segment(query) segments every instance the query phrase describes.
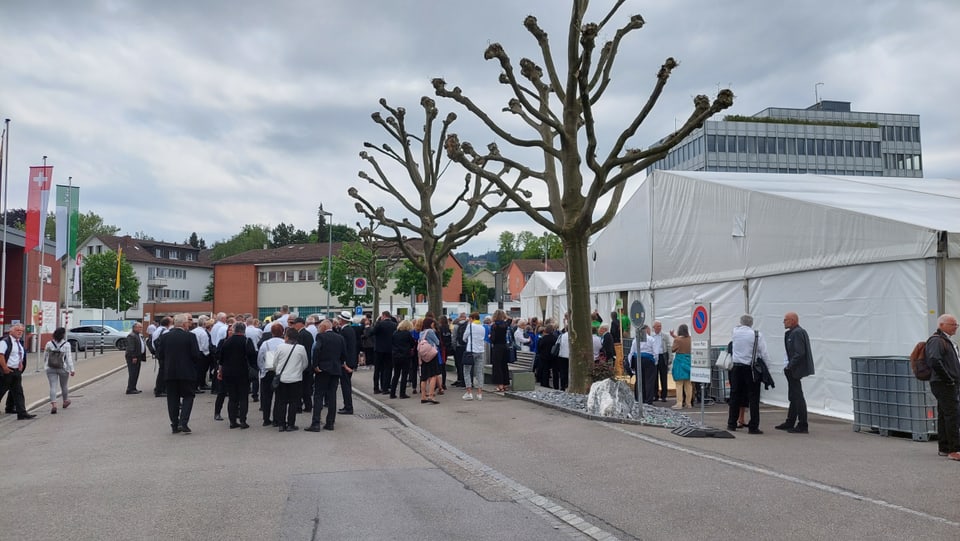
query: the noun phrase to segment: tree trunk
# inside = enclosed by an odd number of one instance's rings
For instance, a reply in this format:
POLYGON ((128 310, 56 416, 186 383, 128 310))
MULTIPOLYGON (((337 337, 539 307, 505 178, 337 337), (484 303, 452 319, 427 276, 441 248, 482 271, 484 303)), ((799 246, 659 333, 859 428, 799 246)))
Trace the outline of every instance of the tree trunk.
POLYGON ((568 305, 570 312, 568 331, 570 335, 570 383, 569 392, 584 394, 590 391, 589 368, 593 361, 593 351, 590 315, 592 311, 590 301, 588 259, 588 239, 580 230, 565 235, 562 239, 566 257, 566 274, 568 305))
POLYGON ((444 268, 436 265, 428 264, 427 268, 426 279, 427 290, 426 295, 427 297, 428 311, 433 313, 436 319, 442 315, 443 298, 442 300, 443 288, 443 280, 444 268))

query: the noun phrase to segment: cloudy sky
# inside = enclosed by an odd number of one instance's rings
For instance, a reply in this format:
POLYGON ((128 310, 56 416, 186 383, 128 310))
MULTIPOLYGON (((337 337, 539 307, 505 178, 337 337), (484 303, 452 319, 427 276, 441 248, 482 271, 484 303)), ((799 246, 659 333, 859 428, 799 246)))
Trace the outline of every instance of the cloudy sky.
MULTIPOLYGON (((399 217, 397 204, 356 176, 365 164, 358 156, 364 142, 387 143, 386 133, 369 119, 381 97, 408 110, 408 126, 422 125, 421 96, 434 94, 429 80, 440 76, 496 113, 509 97, 497 82, 499 66, 482 58, 488 43, 500 42, 516 64, 522 56, 543 63, 534 41, 521 24, 526 15, 536 15, 561 57, 570 5, 563 0, 345 0, 260 2, 251 0, 87 1, 10 0, 0 3, 0 118, 11 118, 9 208, 25 208, 28 170, 47 154, 57 184, 71 176, 81 190, 81 212, 92 210, 127 234, 143 233, 165 241, 182 242, 194 230, 209 243, 231 237, 245 224, 292 223, 305 231, 315 227, 317 205, 333 212, 333 222, 354 224, 360 218, 346 190, 352 186, 399 217)), ((690 113, 692 97, 730 87, 737 96, 731 113, 749 115, 771 106, 804 108, 814 103, 817 82, 821 98, 852 101, 854 110, 920 114, 925 177, 960 178, 960 108, 954 107, 960 76, 953 59, 960 48, 960 3, 954 1, 818 0, 791 2, 676 0, 668 2, 627 0, 610 29, 638 12, 648 23, 622 44, 611 87, 598 111, 598 132, 609 141, 647 98, 659 66, 670 55, 681 61, 657 107, 633 141, 639 147, 661 138, 690 113)), ((494 248, 501 230, 541 232, 531 221, 514 214, 496 218, 485 233, 465 247, 476 254, 494 248)), ((439 109, 459 113, 454 131, 481 147, 496 139, 454 103, 438 100, 439 109)), ((587 20, 599 20, 613 2, 595 1, 587 20)), ((452 187, 460 184, 464 173, 452 166, 447 172, 452 187)))

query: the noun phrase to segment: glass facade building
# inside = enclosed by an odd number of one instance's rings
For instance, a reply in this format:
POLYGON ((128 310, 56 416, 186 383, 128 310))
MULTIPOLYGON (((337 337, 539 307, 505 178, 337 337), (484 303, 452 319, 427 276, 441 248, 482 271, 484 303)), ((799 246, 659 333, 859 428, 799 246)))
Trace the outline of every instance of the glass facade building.
POLYGON ((668 155, 650 168, 648 173, 656 169, 699 171, 787 173, 859 176, 923 177, 919 115, 892 113, 873 113, 852 111, 850 102, 823 101, 806 109, 768 108, 750 117, 730 116, 720 121, 707 121, 672 149, 668 155))

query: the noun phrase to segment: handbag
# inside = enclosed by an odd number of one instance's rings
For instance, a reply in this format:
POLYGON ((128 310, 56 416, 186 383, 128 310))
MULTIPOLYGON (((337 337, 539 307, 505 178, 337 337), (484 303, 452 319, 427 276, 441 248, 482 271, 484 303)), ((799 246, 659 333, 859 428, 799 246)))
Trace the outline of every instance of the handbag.
POLYGON ((281 374, 287 363, 292 355, 293 350, 300 344, 294 344, 280 369, 275 375, 271 384, 272 389, 276 390, 279 386, 281 382, 280 380, 281 374))
POLYGON ((559 357, 560 349, 560 336, 558 336, 556 341, 551 348, 550 352, 553 357, 559 357))
POLYGON ((731 354, 724 350, 719 355, 714 365, 719 369, 724 370, 729 370, 732 366, 733 362, 731 354))

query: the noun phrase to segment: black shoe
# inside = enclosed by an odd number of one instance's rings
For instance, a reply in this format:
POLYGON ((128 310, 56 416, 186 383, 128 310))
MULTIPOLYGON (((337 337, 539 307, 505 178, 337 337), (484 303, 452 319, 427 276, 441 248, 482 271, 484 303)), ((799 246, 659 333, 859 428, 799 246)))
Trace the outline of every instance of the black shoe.
POLYGON ((397 395, 395 394, 390 394, 390 399, 396 399, 397 397, 397 395))
POLYGON ((181 428, 178 426, 176 427, 172 427, 172 432, 173 434, 177 434, 181 432, 181 428))
POLYGON ((244 421, 239 424, 239 425, 241 429, 246 429, 251 428, 249 427, 251 426, 244 421))
POLYGON ((277 421, 273 421, 272 426, 275 427, 279 427, 282 425, 277 421))
POLYGON ((283 432, 287 431, 287 429, 286 427, 281 425, 278 430, 279 432, 283 432))
POLYGON ((405 394, 400 394, 399 397, 401 399, 406 399, 410 398, 410 396, 405 394))
POLYGON ((337 413, 343 415, 353 415, 353 413, 354 413, 352 409, 343 408, 338 410, 337 409, 337 413))
POLYGON ((23 414, 18 414, 18 420, 26 420, 35 418, 36 416, 35 414, 25 413, 23 414))
POLYGON ((327 430, 332 431, 334 430, 334 425, 330 424, 328 424, 323 426, 323 430, 327 430))
POLYGON ((231 429, 239 428, 241 425, 237 423, 233 422, 231 422, 229 426, 230 430, 231 429))
POLYGON ((275 424, 270 420, 264 420, 262 424, 262 426, 266 427, 275 424))
POLYGON ((728 424, 725 428, 729 431, 735 431, 737 430, 737 426, 728 424))
POLYGON ((194 390, 194 394, 204 394, 204 390, 198 388, 194 390))
POLYGON ((215 421, 222 421, 224 420, 220 414, 215 414, 215 418, 214 416, 215 421))
POLYGON ((256 395, 255 394, 252 398, 252 402, 259 402, 259 397, 256 395))
POLYGON ((373 394, 381 394, 381 393, 380 389, 376 389, 376 387, 373 391, 373 394))
POLYGON ((809 432, 807 427, 796 426, 798 427, 788 428, 787 431, 788 433, 797 434, 808 434, 809 432))
POLYGON ((298 431, 299 429, 299 427, 295 425, 291 425, 286 428, 286 431, 289 432, 298 431))
POLYGON ((158 398, 166 397, 168 395, 165 393, 155 393, 155 397, 158 398))
POLYGON ((181 425, 179 428, 180 432, 185 433, 183 434, 188 434, 192 433, 192 430, 186 425, 181 425))
POLYGON ((763 434, 763 431, 758 429, 752 429, 748 428, 748 434, 755 435, 759 435, 763 434))
POLYGON ((774 428, 778 430, 790 431, 790 430, 794 428, 794 425, 786 422, 783 423, 775 426, 774 428))
POLYGON ((142 391, 134 389, 135 390, 128 390, 127 389, 126 394, 140 394, 142 391))
POLYGON ((312 432, 320 432, 321 428, 320 426, 316 425, 312 425, 304 429, 305 431, 312 432))

